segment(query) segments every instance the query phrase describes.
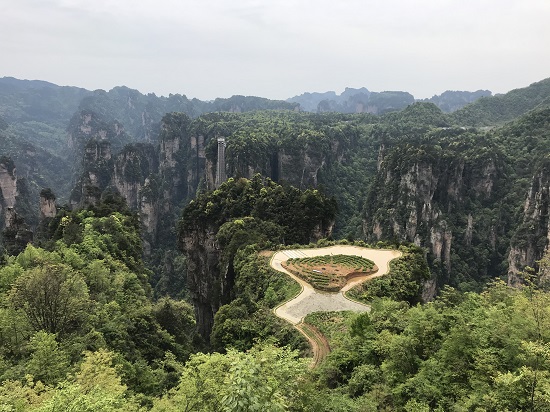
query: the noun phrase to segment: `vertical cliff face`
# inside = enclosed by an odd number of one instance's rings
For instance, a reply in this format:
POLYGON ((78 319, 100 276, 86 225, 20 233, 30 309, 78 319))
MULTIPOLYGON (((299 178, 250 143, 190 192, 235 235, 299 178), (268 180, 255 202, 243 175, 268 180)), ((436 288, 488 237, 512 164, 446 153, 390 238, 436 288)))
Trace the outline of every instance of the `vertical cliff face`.
POLYGON ((229 298, 230 280, 227 275, 227 270, 220 267, 221 250, 216 240, 217 228, 205 226, 188 232, 179 240, 187 254, 187 287, 189 288, 194 305, 198 331, 204 338, 209 336, 213 326, 214 315, 220 306, 228 302, 229 298))
POLYGON ((7 215, 9 209, 13 209, 15 206, 17 194, 17 181, 15 165, 11 159, 4 157, 0 158, 0 213, 2 217, 0 228, 6 227, 8 222, 7 215))
POLYGON ((33 225, 37 222, 36 209, 31 204, 31 194, 29 190, 25 179, 18 177, 15 164, 10 158, 3 156, 0 159, 0 229, 4 227, 9 227, 10 221, 15 212, 19 219, 23 219, 29 224, 33 225))
POLYGON ((159 139, 159 173, 165 183, 164 188, 165 192, 164 197, 170 200, 174 205, 189 197, 190 189, 193 194, 197 184, 195 176, 190 176, 189 172, 194 165, 194 161, 199 152, 204 152, 204 139, 189 136, 188 128, 191 121, 189 117, 182 113, 169 113, 163 119, 159 139))
MULTIPOLYGON (((280 148, 281 149, 266 150, 253 156, 244 156, 240 153, 236 154, 231 152, 232 146, 231 140, 229 138, 229 151, 230 155, 226 158, 228 176, 233 177, 244 177, 250 179, 257 173, 267 176, 277 181, 284 181, 301 188, 314 187, 318 186, 318 175, 321 168, 325 166, 326 162, 326 157, 322 154, 318 153, 308 146, 302 148, 296 151, 280 148)), ((215 176, 215 171, 218 158, 206 158, 205 177, 209 188, 214 188, 215 176)))
POLYGON ((187 196, 187 170, 188 146, 192 145, 186 133, 189 119, 185 114, 173 113, 165 116, 161 129, 158 146, 147 143, 128 144, 116 152, 111 142, 113 133, 87 126, 94 122, 93 114, 83 114, 81 128, 87 135, 91 135, 83 150, 82 172, 70 198, 73 207, 84 207, 97 204, 105 190, 115 190, 125 199, 129 208, 139 213, 144 230, 143 236, 145 252, 150 252, 152 245, 157 243, 159 233, 169 233, 181 203, 187 196))
POLYGON ((155 242, 158 231, 159 215, 163 210, 161 205, 165 204, 171 200, 163 197, 163 183, 158 176, 159 170, 159 158, 154 146, 150 144, 139 144, 128 145, 121 151, 113 156, 109 142, 105 140, 99 140, 92 139, 87 144, 83 159, 83 172, 71 196, 71 204, 75 207, 84 207, 97 204, 105 190, 116 190, 125 200, 130 209, 139 212, 144 230, 145 253, 150 252, 151 244, 155 242))
POLYGON ((2 233, 2 242, 5 249, 8 254, 13 255, 20 253, 33 238, 33 233, 25 220, 34 222, 30 205, 29 200, 30 195, 24 179, 18 179, 14 162, 9 158, 4 156, 0 158, 0 229, 2 233))
MULTIPOLYGON (((449 164, 445 165, 436 158, 432 160, 420 157, 413 160, 412 164, 404 164, 403 159, 408 158, 402 153, 395 153, 381 161, 377 181, 377 190, 370 193, 369 203, 364 223, 365 234, 369 240, 395 239, 429 247, 434 259, 444 263, 446 268, 450 270, 450 250, 452 242, 452 234, 449 230, 447 222, 441 208, 446 209, 447 204, 442 204, 433 198, 447 194, 450 201, 456 201, 459 194, 458 190, 451 185, 447 191, 442 186, 441 177, 443 172, 455 174, 454 168, 449 170, 449 164)), ((461 183, 454 180, 453 184, 461 189, 461 183)))
MULTIPOLYGON (((499 227, 498 213, 499 199, 495 192, 503 186, 504 176, 499 164, 498 153, 485 150, 472 158, 466 157, 458 151, 445 150, 432 144, 425 146, 404 145, 393 148, 378 159, 379 168, 376 180, 368 196, 363 224, 364 233, 369 241, 388 240, 407 241, 426 248, 429 252, 428 259, 438 275, 437 283, 457 283, 468 280, 468 274, 463 262, 478 258, 481 268, 473 278, 487 274, 494 263, 492 259, 495 254, 505 254, 504 250, 497 250, 497 236, 506 229, 499 227), (453 262, 457 262, 457 267, 453 268, 453 262), (476 251, 481 256, 475 256, 476 251)), ((435 293, 434 284, 426 286, 435 293)))
POLYGON ((115 152, 122 149, 125 145, 131 142, 131 138, 126 133, 122 124, 116 121, 106 122, 94 111, 83 110, 74 114, 68 126, 68 139, 67 144, 70 151, 70 155, 77 159, 82 157, 82 155, 85 151, 90 140, 103 141, 108 141, 112 150, 115 152))
POLYGON ((53 192, 49 189, 43 189, 40 194, 40 218, 41 220, 53 218, 55 217, 57 213, 56 198, 53 192))
POLYGON ((151 176, 146 179, 142 188, 139 193, 140 197, 138 203, 140 219, 145 232, 143 238, 144 249, 145 255, 149 256, 151 253, 152 244, 157 238, 159 227, 159 220, 160 216, 163 211, 161 202, 162 200, 161 193, 158 186, 158 180, 151 176))
POLYGON ((208 181, 208 187, 214 187, 215 178, 213 170, 215 170, 215 166, 212 161, 207 161, 206 154, 205 137, 202 135, 193 135, 189 137, 190 148, 188 158, 187 177, 186 181, 187 187, 186 191, 188 197, 194 197, 202 179, 208 181))
POLYGON ((293 153, 284 150, 279 153, 279 169, 278 174, 280 179, 288 182, 301 188, 312 187, 316 187, 318 183, 318 175, 319 171, 325 164, 326 160, 323 155, 312 150, 311 147, 306 147, 297 153, 293 153))
POLYGON ((135 210, 139 209, 140 201, 140 192, 145 183, 147 178, 158 171, 158 156, 153 146, 148 144, 135 144, 128 145, 114 157, 114 172, 111 179, 113 185, 124 198, 131 209, 135 210))
POLYGON ((546 252, 548 252, 550 243, 550 222, 549 215, 550 209, 550 163, 546 162, 539 169, 533 177, 528 191, 520 219, 521 223, 512 237, 510 249, 508 256, 509 269, 508 276, 508 285, 515 286, 521 284, 522 280, 520 274, 526 266, 535 267, 537 261, 541 259, 546 252))
POLYGON ((111 176, 111 184, 122 196, 131 210, 138 211, 144 232, 143 237, 144 250, 147 256, 151 251, 151 246, 157 239, 160 205, 163 200, 161 193, 159 180, 155 178, 158 173, 159 165, 158 154, 153 144, 138 144, 126 145, 123 150, 114 156, 113 169, 111 176))
POLYGON ((111 146, 109 140, 104 140, 90 139, 85 146, 81 164, 82 172, 70 196, 70 202, 73 207, 85 207, 89 205, 94 205, 99 202, 102 191, 106 189, 110 184, 113 165, 111 150, 111 146))

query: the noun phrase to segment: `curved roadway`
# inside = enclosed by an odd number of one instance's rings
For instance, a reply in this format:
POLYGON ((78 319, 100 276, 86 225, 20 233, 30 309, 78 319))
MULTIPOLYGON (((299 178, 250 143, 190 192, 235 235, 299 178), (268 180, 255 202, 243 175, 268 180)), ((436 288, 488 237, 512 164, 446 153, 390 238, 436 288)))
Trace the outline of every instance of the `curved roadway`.
POLYGON ((275 253, 270 262, 273 268, 290 276, 301 285, 302 289, 300 294, 275 309, 275 314, 295 325, 301 322, 307 314, 320 311, 351 311, 364 312, 370 310, 370 306, 353 301, 345 297, 344 293, 356 285, 368 279, 384 275, 389 272, 389 261, 401 256, 401 252, 393 250, 370 249, 356 246, 340 245, 322 248, 307 249, 283 250, 275 253), (357 255, 373 261, 379 269, 373 274, 355 278, 349 282, 338 292, 333 293, 316 290, 307 282, 292 274, 282 267, 281 263, 291 258, 310 257, 326 255, 330 254, 357 255))

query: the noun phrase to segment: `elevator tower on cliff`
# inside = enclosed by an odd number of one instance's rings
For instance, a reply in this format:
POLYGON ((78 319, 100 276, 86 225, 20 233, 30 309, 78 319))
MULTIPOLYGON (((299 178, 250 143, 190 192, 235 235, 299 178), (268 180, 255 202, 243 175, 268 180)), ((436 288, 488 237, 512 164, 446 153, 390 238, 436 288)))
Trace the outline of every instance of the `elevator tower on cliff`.
POLYGON ((217 166, 215 186, 218 187, 225 181, 227 180, 226 174, 225 163, 225 151, 226 143, 224 137, 217 137, 218 147, 218 155, 217 166))

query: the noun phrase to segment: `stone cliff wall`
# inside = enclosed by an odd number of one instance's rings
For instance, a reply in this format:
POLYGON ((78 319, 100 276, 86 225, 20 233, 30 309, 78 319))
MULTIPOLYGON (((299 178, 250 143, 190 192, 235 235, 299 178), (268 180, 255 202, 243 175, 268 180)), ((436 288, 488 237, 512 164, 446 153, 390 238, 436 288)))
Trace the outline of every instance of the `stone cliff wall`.
POLYGON ((40 212, 40 220, 48 219, 56 217, 57 211, 56 198, 52 191, 47 189, 41 191, 40 196, 39 204, 40 212))
POLYGON ((9 222, 8 215, 10 209, 14 209, 16 203, 17 191, 17 181, 15 165, 9 158, 2 158, 0 161, 0 217, 1 215, 0 229, 8 226, 9 222))
POLYGON ((516 286, 522 283, 521 273, 526 266, 532 267, 536 267, 536 262, 542 258, 544 254, 549 251, 550 239, 550 221, 549 217, 550 207, 550 165, 547 164, 542 166, 533 177, 527 193, 521 217, 521 222, 512 238, 510 250, 508 257, 509 268, 508 275, 508 284, 512 286, 516 286))
MULTIPOLYGON (((188 120, 184 114, 167 114, 167 121, 162 125, 158 146, 144 143, 126 145, 122 150, 114 152, 108 133, 104 139, 101 133, 92 136, 86 143, 83 154, 82 172, 71 196, 72 207, 81 207, 97 204, 104 190, 116 190, 126 201, 129 207, 139 213, 144 230, 144 245, 146 253, 151 250, 151 245, 156 242, 159 230, 167 230, 171 228, 159 228, 163 221, 162 216, 170 216, 177 212, 177 208, 187 195, 187 171, 184 148, 191 145, 180 124, 188 120)), ((81 118, 85 125, 93 121, 89 116, 85 116, 81 118)), ((199 147, 197 151, 204 152, 204 148, 199 147)), ((90 128, 82 126, 87 133, 90 128)), ((176 215, 171 220, 176 220, 176 215)))
POLYGON ((15 165, 11 159, 6 157, 0 157, 0 230, 2 233, 2 242, 6 252, 11 255, 16 255, 22 251, 33 238, 33 233, 30 227, 26 222, 33 221, 32 210, 29 203, 30 199, 30 195, 24 179, 19 179, 17 176, 15 165))
POLYGON ((187 255, 187 285, 190 291, 194 306, 198 330, 202 337, 208 338, 213 327, 214 315, 222 304, 227 303, 229 299, 228 292, 231 286, 227 274, 227 269, 223 270, 220 266, 221 251, 216 240, 216 229, 211 227, 202 227, 195 230, 188 230, 180 240, 181 244, 187 255))
MULTIPOLYGON (((407 241, 426 248, 429 260, 437 275, 436 284, 459 282, 458 278, 468 275, 461 272, 464 267, 453 268, 453 256, 471 253, 482 245, 488 261, 484 271, 489 273, 492 256, 497 253, 505 254, 504 250, 496 251, 497 234, 501 234, 498 220, 493 219, 489 213, 485 216, 474 213, 483 207, 498 208, 498 196, 494 196, 495 188, 503 185, 503 174, 498 165, 498 156, 487 153, 480 159, 465 159, 459 153, 442 155, 436 148, 403 146, 388 150, 382 146, 379 153, 377 178, 368 196, 363 223, 364 234, 368 241, 388 240, 407 241)), ((426 296, 435 293, 434 280, 426 284, 426 296)))

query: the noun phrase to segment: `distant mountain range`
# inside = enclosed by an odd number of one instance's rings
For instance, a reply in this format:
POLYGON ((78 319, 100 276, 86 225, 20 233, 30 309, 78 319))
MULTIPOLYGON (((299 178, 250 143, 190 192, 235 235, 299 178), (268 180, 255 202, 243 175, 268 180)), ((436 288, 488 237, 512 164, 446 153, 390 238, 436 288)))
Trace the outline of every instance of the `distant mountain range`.
POLYGON ((548 223, 548 123, 550 107, 550 78, 501 95, 491 96, 489 92, 447 92, 419 102, 408 92, 372 92, 367 89, 347 89, 342 93, 307 93, 287 101, 240 96, 206 102, 180 95, 160 97, 120 86, 108 91, 56 86, 52 83, 4 78, 0 80, 0 232, 9 226, 15 240, 26 240, 27 228, 11 229, 19 220, 36 229, 41 215, 55 214, 38 209, 56 196, 56 204, 77 207, 95 203, 111 189, 120 194, 132 210, 139 211, 151 254, 159 244, 174 244, 173 224, 182 206, 200 192, 215 187, 218 137, 225 136, 227 147, 224 162, 227 176, 253 178, 256 173, 298 188, 318 187, 334 196, 340 209, 335 223, 336 235, 371 241, 398 239, 414 242, 433 251, 429 262, 442 285, 451 277, 480 280, 487 273, 504 273, 499 265, 507 259, 514 263, 512 275, 541 256, 547 245, 548 223), (518 218, 520 212, 532 207, 537 212, 518 218), (486 256, 477 263, 468 261, 473 256, 486 256), (471 100, 475 101, 446 114, 471 100), (516 249, 508 255, 510 244, 516 249), (512 235, 520 239, 511 243, 512 235))
POLYGON ((363 87, 359 89, 347 88, 339 96, 333 91, 321 93, 307 93, 287 99, 287 102, 298 103, 302 110, 310 112, 370 113, 379 114, 403 109, 416 101, 429 102, 433 103, 446 113, 453 112, 482 97, 492 96, 490 90, 479 90, 474 92, 462 91, 446 91, 440 95, 436 95, 429 99, 415 99, 412 94, 401 91, 394 91, 372 92, 363 87))
MULTIPOLYGON (((90 109, 97 112, 105 111, 119 115, 117 118, 128 128, 132 128, 132 124, 142 129, 149 120, 158 121, 155 111, 162 114, 172 111, 184 112, 192 117, 196 117, 204 113, 217 111, 244 112, 253 110, 272 109, 300 110, 310 112, 370 113, 379 114, 400 110, 417 101, 432 102, 445 113, 453 112, 480 98, 493 95, 489 90, 465 91, 446 91, 429 99, 415 99, 413 95, 404 91, 391 91, 373 92, 364 87, 360 88, 347 88, 339 95, 332 91, 322 92, 308 92, 281 101, 252 96, 233 96, 229 98, 218 98, 212 101, 202 101, 198 99, 188 99, 185 95, 171 94, 167 97, 160 97, 150 93, 146 95, 124 86, 116 87, 107 92, 103 90, 93 91, 71 86, 61 86, 41 80, 22 80, 11 77, 2 77, 0 81, 0 115, 9 122, 28 119, 66 122, 68 112, 70 117, 77 108, 90 109), (123 120, 118 106, 123 103, 128 103, 124 114, 129 115, 136 107, 149 108, 151 117, 144 119, 132 119, 128 122, 123 120)), ((139 130, 146 137, 152 130, 139 130)))
MULTIPOLYGON (((401 110, 417 102, 412 94, 401 91, 372 92, 365 88, 347 88, 339 95, 332 91, 323 93, 307 93, 282 101, 250 96, 236 96, 206 101, 188 98, 184 95, 174 94, 165 97, 142 93, 124 86, 116 87, 109 91, 99 90, 92 91, 77 87, 61 86, 38 80, 21 80, 10 77, 0 78, 0 156, 10 157, 17 164, 18 176, 26 178, 31 192, 37 194, 42 187, 52 187, 65 202, 75 182, 85 146, 90 138, 112 139, 112 150, 117 153, 127 143, 155 143, 159 135, 163 116, 172 112, 186 113, 192 120, 210 112, 246 112, 262 110, 280 110, 309 112, 369 113, 380 115, 401 110)), ((503 95, 491 96, 491 92, 484 90, 473 92, 448 91, 421 101, 435 104, 441 112, 433 115, 440 120, 436 124, 455 124, 463 126, 489 126, 509 121, 534 108, 549 103, 550 78, 503 95)))

